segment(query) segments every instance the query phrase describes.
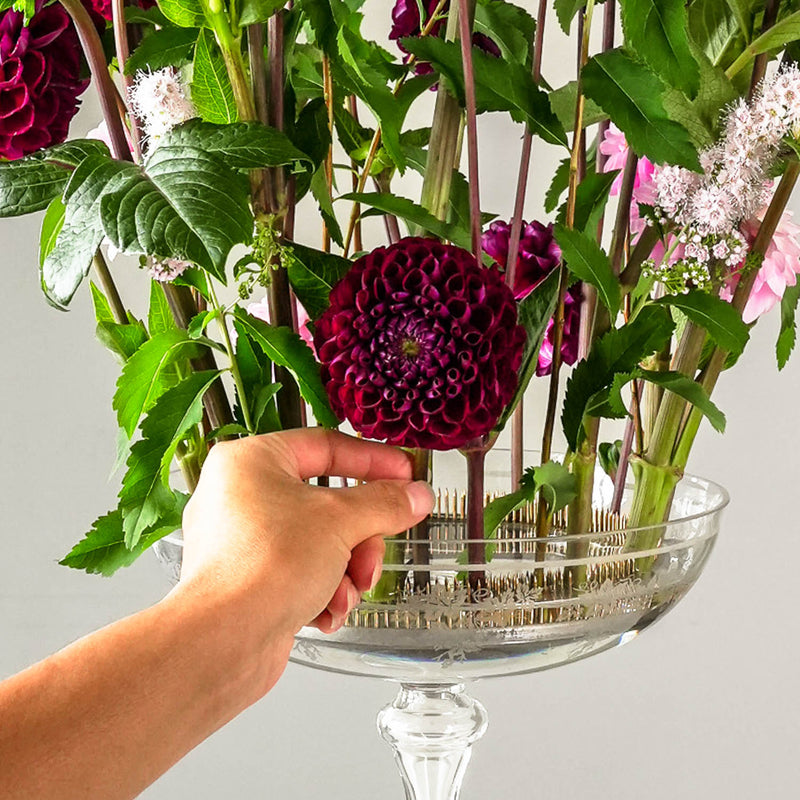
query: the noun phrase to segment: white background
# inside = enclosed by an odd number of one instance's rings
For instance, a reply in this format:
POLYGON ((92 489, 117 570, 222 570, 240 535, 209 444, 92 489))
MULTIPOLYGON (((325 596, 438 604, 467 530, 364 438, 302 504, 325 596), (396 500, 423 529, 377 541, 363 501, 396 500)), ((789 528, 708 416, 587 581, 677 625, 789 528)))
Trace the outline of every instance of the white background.
MULTIPOLYGON (((726 486, 733 496, 716 549, 698 585, 666 619, 630 646, 551 672, 475 684, 472 691, 489 709, 490 730, 476 748, 465 785, 463 798, 598 798, 668 800, 679 797, 712 800, 795 795, 800 777, 797 596, 798 549, 800 356, 779 375, 773 358, 778 319, 774 315, 760 322, 737 369, 723 377, 714 398, 727 415, 729 432, 722 437, 704 426, 689 468, 726 486)), ((94 325, 86 291, 81 291, 68 314, 47 307, 37 286, 37 218, 0 221, 0 259, 4 286, 0 422, 0 554, 0 677, 7 675, 98 627, 157 600, 169 586, 150 555, 110 580, 69 570, 56 563, 96 517, 114 505, 117 483, 108 477, 114 457, 115 425, 110 403, 118 365, 93 338, 94 325)), ((375 734, 374 715, 395 694, 391 684, 321 673, 291 665, 270 696, 207 741, 142 795, 148 800, 226 798, 401 798, 402 790, 388 749, 375 734)), ((482 119, 484 207, 507 217, 512 206, 519 133, 498 119, 482 119)), ((548 45, 545 74, 555 86, 568 79, 574 56, 555 35, 548 45)), ((552 156, 536 158, 527 213, 542 220, 541 201, 551 172, 552 156)), ((135 265, 120 265, 114 269, 124 297, 140 303, 146 281, 135 265)), ((537 385, 529 402, 530 444, 536 447, 544 388, 537 385)), ((80 135, 97 122, 96 105, 90 100, 72 130, 80 135)), ((302 232, 308 244, 318 243, 316 223, 302 232)), ((86 741, 86 748, 102 749, 103 741, 86 741)))

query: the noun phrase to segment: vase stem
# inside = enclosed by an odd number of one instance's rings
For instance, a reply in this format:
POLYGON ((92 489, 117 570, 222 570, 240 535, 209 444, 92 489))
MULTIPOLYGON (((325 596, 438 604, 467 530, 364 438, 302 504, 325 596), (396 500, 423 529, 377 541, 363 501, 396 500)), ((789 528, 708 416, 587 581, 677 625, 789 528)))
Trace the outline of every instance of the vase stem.
POLYGON ((471 753, 471 745, 485 734, 488 714, 482 704, 467 695, 462 684, 451 685, 402 684, 395 701, 378 714, 378 730, 382 737, 392 746, 403 781, 407 800, 458 800, 464 775, 471 753))

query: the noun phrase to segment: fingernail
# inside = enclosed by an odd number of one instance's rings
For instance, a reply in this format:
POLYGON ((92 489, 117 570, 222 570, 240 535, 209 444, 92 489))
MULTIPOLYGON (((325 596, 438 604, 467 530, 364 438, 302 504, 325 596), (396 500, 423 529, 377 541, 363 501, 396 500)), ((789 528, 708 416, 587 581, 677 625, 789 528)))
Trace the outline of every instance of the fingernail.
POLYGON ((370 585, 370 589, 374 589, 380 579, 382 572, 382 564, 378 563, 375 568, 373 572, 370 585))
POLYGON ((435 495, 431 486, 426 481, 415 481, 407 486, 406 490, 410 501, 412 512, 415 516, 421 516, 426 515, 432 511, 435 501, 435 495))

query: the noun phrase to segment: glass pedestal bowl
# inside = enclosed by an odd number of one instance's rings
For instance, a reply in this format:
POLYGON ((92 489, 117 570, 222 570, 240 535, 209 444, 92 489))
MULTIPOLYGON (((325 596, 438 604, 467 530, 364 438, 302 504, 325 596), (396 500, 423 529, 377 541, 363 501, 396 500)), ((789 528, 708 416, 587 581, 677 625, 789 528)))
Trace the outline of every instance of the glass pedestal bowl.
MULTIPOLYGON (((307 627, 298 634, 290 660, 313 668, 359 676, 389 679, 400 683, 396 700, 378 714, 378 732, 393 747, 408 800, 457 800, 472 744, 485 733, 487 711, 465 691, 465 684, 474 679, 516 675, 565 665, 630 641, 666 613, 686 594, 702 571, 712 549, 728 497, 724 488, 701 478, 686 476, 676 488, 669 521, 658 526, 658 544, 649 550, 627 551, 624 511, 632 489, 626 489, 620 515, 605 511, 602 482, 596 488, 593 530, 569 536, 562 532, 564 517, 554 518, 550 536, 536 539, 534 507, 521 508, 503 522, 492 542, 466 540, 462 492, 442 489, 424 540, 396 537, 387 541, 388 560, 376 592, 365 597, 338 632, 328 635, 307 627), (468 544, 478 545, 486 563, 465 564, 468 544)), ((168 536, 156 545, 156 553, 177 581, 182 547, 180 537, 168 536)), ((487 490, 508 491, 507 478, 487 473, 487 490)))

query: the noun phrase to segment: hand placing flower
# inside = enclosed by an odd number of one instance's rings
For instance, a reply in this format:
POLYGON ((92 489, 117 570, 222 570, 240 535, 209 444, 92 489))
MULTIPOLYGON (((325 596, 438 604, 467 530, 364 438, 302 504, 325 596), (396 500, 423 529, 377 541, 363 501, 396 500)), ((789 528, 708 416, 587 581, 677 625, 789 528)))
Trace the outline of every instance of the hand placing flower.
POLYGON ((433 449, 455 449, 489 432, 516 390, 525 332, 517 323, 516 302, 498 271, 480 266, 468 251, 430 239, 408 237, 387 248, 379 248, 359 259, 330 293, 330 306, 316 324, 315 342, 331 404, 335 412, 368 438, 385 440, 390 444, 433 449))

